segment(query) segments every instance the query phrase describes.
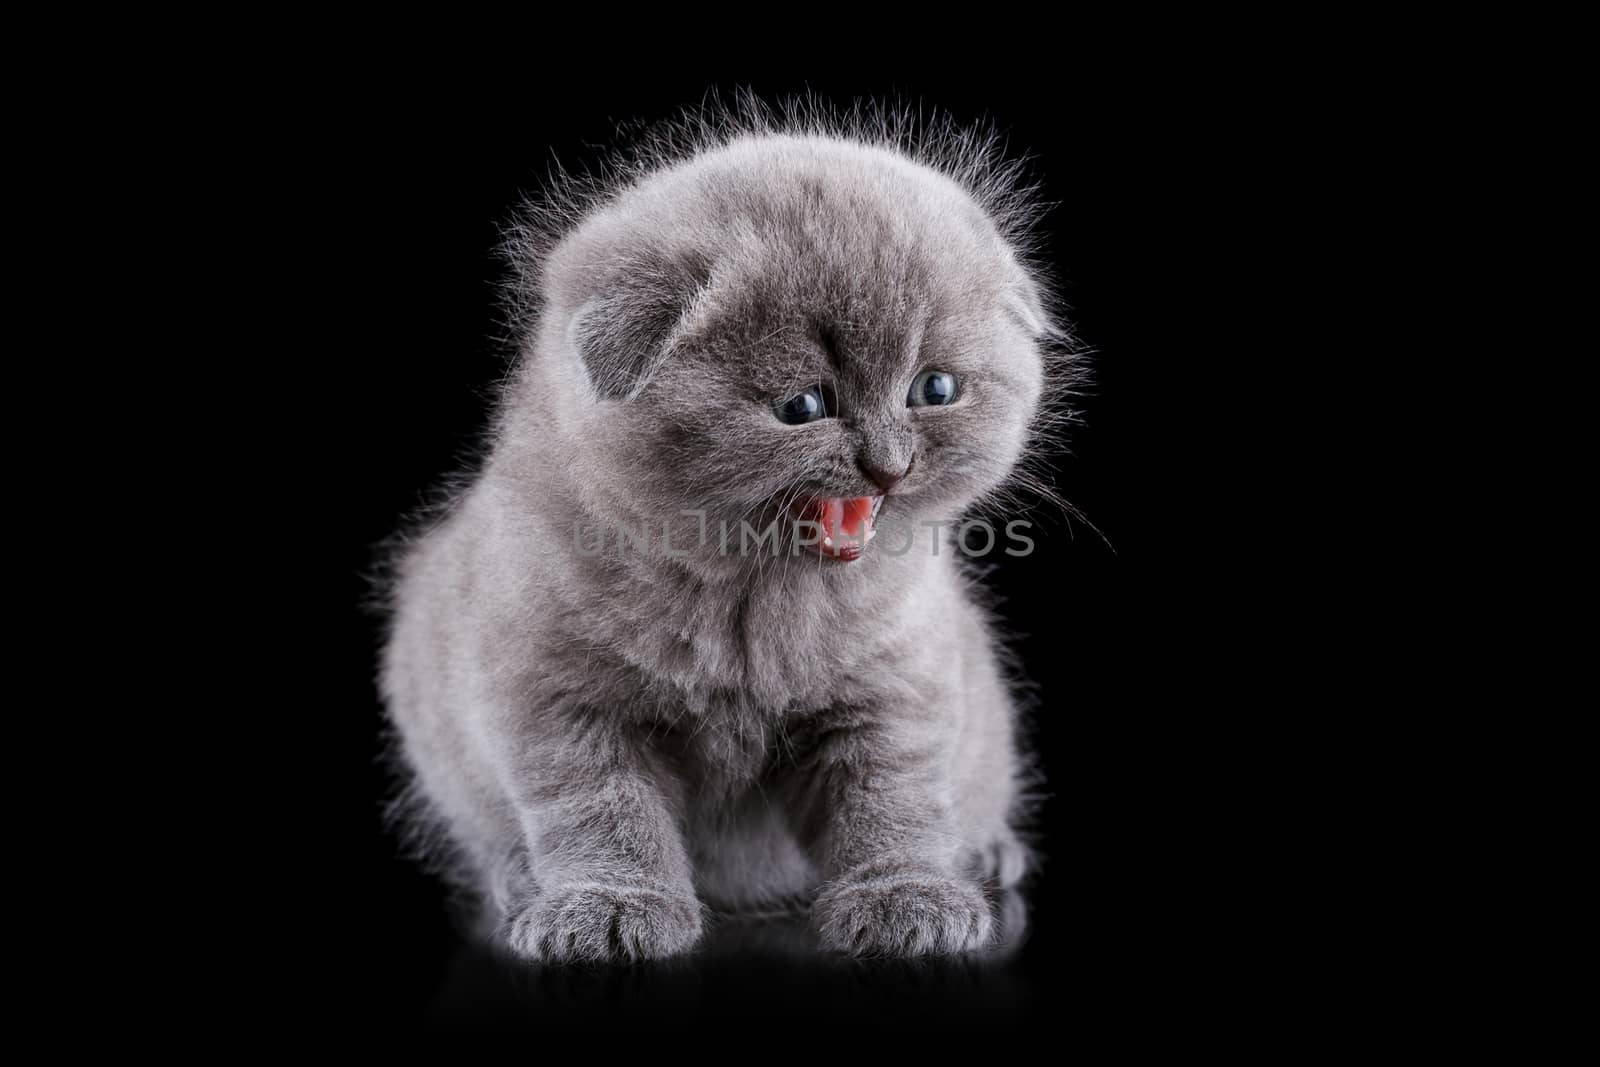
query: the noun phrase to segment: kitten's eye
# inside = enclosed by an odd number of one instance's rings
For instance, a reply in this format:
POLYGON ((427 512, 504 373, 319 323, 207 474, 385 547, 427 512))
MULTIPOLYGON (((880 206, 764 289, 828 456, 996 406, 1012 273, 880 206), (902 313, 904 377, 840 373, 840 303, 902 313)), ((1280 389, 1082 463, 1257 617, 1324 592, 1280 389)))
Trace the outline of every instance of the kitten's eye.
POLYGON ((914 381, 910 389, 907 401, 908 406, 937 406, 951 404, 959 393, 959 386, 956 377, 948 372, 936 371, 930 371, 920 374, 914 381))
POLYGON ((775 411, 781 421, 790 424, 802 424, 828 417, 830 413, 825 394, 821 387, 813 387, 792 398, 775 406, 775 411))

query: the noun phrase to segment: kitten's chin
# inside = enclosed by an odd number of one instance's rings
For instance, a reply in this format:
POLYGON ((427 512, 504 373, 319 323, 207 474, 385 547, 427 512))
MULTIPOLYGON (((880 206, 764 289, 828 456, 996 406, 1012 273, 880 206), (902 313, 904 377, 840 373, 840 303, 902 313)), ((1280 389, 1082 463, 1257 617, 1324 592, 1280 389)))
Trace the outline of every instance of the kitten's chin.
POLYGON ((875 534, 874 524, 885 498, 881 496, 845 497, 809 497, 796 502, 790 510, 797 523, 797 546, 827 559, 849 562, 859 559, 875 534))

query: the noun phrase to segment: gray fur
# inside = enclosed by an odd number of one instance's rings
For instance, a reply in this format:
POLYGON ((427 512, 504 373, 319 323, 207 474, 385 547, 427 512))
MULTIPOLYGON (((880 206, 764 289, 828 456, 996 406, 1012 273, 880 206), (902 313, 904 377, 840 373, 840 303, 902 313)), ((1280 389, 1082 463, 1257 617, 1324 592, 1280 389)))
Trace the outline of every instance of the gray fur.
POLYGON ((509 244, 519 270, 512 294, 520 342, 481 472, 397 558, 381 686, 417 796, 517 954, 548 961, 655 958, 689 950, 701 935, 705 907, 753 911, 807 900, 822 944, 856 954, 952 953, 982 947, 995 927, 983 888, 1015 885, 1029 862, 1016 827, 1027 779, 1009 686, 992 630, 955 552, 920 522, 954 518, 1006 491, 1066 376, 1068 343, 1026 249, 1027 199, 991 139, 946 125, 914 129, 901 113, 768 112, 748 107, 679 124, 600 180, 568 181, 522 216, 509 244), (774 520, 797 494, 874 495, 861 466, 905 467, 878 520, 879 538, 917 538, 899 557, 870 544, 858 562, 718 551, 680 511, 704 508, 711 523, 774 520), (771 405, 825 378, 835 386, 843 416, 797 427, 779 422, 771 405), (907 408, 908 382, 930 367, 960 375, 964 395, 949 408, 907 408), (651 544, 584 555, 573 524, 657 529, 651 544), (678 557, 660 543, 663 523, 673 528, 678 557))

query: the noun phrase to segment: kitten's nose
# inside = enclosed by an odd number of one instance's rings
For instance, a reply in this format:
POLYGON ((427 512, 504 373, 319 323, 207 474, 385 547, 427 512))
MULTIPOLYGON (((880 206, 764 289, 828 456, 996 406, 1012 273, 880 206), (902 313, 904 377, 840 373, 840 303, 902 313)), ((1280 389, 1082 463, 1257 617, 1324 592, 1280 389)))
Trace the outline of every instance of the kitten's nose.
POLYGON ((865 475, 875 484, 886 493, 904 479, 910 468, 909 461, 904 468, 897 471, 887 470, 863 457, 858 457, 858 465, 865 475))

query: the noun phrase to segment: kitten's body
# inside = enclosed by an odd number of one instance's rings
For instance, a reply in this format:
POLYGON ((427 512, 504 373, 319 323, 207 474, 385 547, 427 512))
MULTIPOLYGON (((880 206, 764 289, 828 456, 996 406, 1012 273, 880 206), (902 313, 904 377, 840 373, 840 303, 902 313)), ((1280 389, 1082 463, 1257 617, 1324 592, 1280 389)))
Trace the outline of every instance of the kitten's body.
POLYGON ((1034 283, 987 214, 959 183, 886 150, 813 134, 736 137, 640 177, 530 257, 523 285, 540 289, 517 372, 508 385, 491 454, 476 481, 400 561, 382 684, 419 792, 450 837, 519 953, 547 959, 658 956, 689 948, 700 933, 702 903, 736 910, 809 900, 824 944, 857 952, 956 951, 984 944, 992 926, 980 885, 1016 883, 1026 862, 1012 826, 1023 781, 1013 709, 991 635, 946 536, 921 523, 950 518, 1003 481, 1021 453, 1044 387, 1037 338, 1051 330, 1034 283), (901 555, 870 545, 858 561, 738 551, 738 521, 779 519, 796 493, 876 494, 863 471, 910 467, 877 516, 878 537, 914 543, 901 555), (779 423, 770 404, 821 376, 834 383, 843 417, 802 427, 779 423), (919 367, 951 365, 964 375, 963 405, 927 412, 905 407, 905 384, 919 367), (593 556, 573 524, 656 529, 649 547, 610 545, 593 556), (711 531, 704 545, 683 509, 703 509, 711 531), (729 555, 719 552, 718 524, 735 524, 729 555), (662 546, 661 523, 673 526, 679 556, 662 546))

